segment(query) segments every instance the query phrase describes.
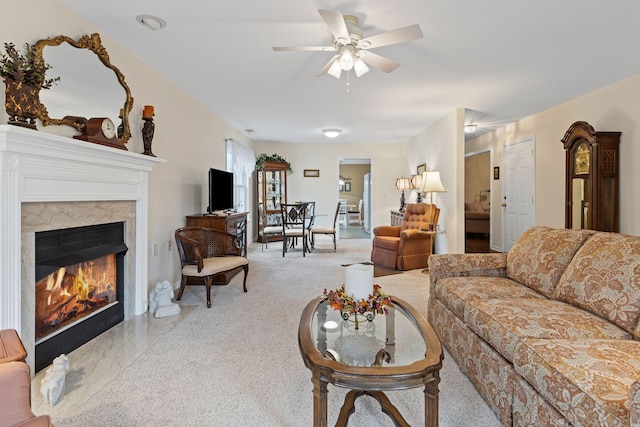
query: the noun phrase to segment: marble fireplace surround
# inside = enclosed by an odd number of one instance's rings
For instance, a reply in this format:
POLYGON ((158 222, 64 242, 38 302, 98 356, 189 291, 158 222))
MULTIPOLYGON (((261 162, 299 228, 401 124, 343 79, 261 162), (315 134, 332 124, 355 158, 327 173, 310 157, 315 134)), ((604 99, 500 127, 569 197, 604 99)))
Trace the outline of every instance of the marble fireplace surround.
POLYGON ((0 329, 17 329, 29 355, 27 361, 33 369, 35 345, 35 291, 34 252, 35 232, 47 230, 118 221, 125 221, 126 244, 129 248, 125 260, 125 319, 144 313, 147 309, 148 175, 153 166, 164 163, 163 159, 9 125, 0 125, 0 329))

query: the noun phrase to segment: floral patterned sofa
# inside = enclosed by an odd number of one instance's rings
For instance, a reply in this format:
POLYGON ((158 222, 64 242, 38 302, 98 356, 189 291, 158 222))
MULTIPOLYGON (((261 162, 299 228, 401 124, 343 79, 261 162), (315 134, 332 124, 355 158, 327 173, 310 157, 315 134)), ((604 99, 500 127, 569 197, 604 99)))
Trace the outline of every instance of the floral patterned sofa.
POLYGON ((526 231, 508 253, 476 254, 440 254, 429 257, 430 279, 429 320, 447 349, 461 369, 471 380, 505 426, 575 425, 580 426, 640 426, 640 237, 584 230, 570 230, 536 226, 526 231))

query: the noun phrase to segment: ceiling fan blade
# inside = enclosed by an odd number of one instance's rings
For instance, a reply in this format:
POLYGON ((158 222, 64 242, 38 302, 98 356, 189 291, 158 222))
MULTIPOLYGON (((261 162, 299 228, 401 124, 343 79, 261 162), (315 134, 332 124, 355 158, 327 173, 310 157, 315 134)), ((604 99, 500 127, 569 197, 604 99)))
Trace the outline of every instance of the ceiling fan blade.
POLYGON ((365 63, 383 71, 387 73, 391 72, 401 65, 396 62, 391 60, 371 52, 367 51, 360 57, 365 63))
POLYGON ((340 55, 339 54, 334 56, 324 65, 324 67, 315 75, 319 77, 327 73, 334 61, 338 59, 340 55))
POLYGON ((368 49, 391 45, 419 39, 423 38, 423 34, 419 25, 415 24, 413 25, 401 28, 362 39, 358 43, 358 48, 368 49))
POLYGON ((273 47, 271 48, 275 51, 335 51, 336 49, 335 47, 331 46, 302 46, 300 47, 273 47))
POLYGON ((350 37, 343 15, 338 11, 334 11, 318 9, 318 11, 336 40, 343 39, 345 44, 350 41, 350 37))

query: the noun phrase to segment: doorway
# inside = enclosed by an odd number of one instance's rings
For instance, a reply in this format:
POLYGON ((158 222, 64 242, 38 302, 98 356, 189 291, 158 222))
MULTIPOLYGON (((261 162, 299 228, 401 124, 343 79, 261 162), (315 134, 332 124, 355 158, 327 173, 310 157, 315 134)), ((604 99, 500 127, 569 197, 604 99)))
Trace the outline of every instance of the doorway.
POLYGON ((338 230, 338 235, 340 239, 371 239, 371 215, 372 207, 371 184, 371 158, 343 158, 339 160, 339 168, 338 187, 339 199, 344 208, 344 212, 340 213, 337 226, 338 230))
POLYGON ((472 152, 465 156, 465 188, 464 192, 465 210, 465 253, 490 253, 491 209, 491 154, 490 150, 472 152))

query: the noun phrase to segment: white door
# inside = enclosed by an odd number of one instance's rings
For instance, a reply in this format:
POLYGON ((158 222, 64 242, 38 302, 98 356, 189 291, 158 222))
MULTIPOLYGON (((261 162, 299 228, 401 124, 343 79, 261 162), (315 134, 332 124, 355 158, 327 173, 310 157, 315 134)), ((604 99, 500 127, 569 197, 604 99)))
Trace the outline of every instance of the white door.
POLYGON ((535 143, 534 136, 523 140, 505 144, 503 151, 502 204, 503 214, 503 251, 507 253, 523 232, 535 224, 535 143))

